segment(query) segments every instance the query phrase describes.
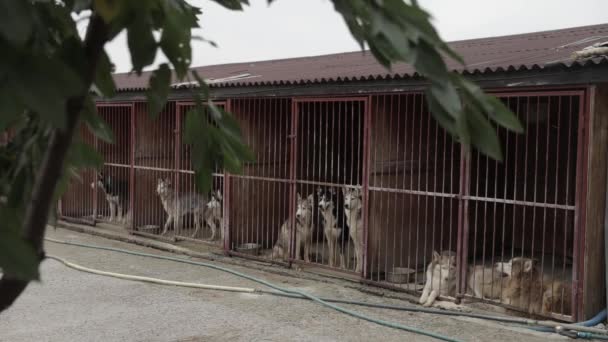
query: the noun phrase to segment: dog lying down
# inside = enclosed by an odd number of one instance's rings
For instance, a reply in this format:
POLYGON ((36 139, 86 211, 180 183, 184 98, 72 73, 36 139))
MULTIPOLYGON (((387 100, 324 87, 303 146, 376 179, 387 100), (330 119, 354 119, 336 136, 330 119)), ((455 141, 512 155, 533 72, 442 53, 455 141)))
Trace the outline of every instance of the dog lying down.
POLYGON ((571 287, 559 280, 543 282, 541 272, 538 268, 538 262, 534 259, 522 257, 516 257, 506 262, 498 262, 495 266, 496 271, 504 273, 506 276, 503 281, 504 286, 501 297, 501 302, 516 307, 524 309, 528 312, 534 314, 547 314, 551 312, 562 313, 567 315, 572 313, 571 298, 571 287))
POLYGON ((438 296, 452 296, 455 294, 456 286, 456 261, 455 252, 447 250, 440 253, 434 251, 432 261, 428 266, 426 272, 426 281, 419 303, 426 307, 430 306, 434 303, 438 296))
MULTIPOLYGON (((516 257, 506 262, 497 262, 494 267, 481 265, 469 266, 467 284, 470 293, 479 298, 494 299, 499 300, 504 304, 523 309, 532 314, 538 314, 559 313, 567 315, 571 314, 571 287, 565 282, 558 280, 543 282, 541 272, 535 259, 522 257, 516 257)), ((426 283, 419 301, 425 307, 432 306, 438 296, 454 296, 456 287, 456 273, 454 252, 444 251, 440 254, 435 251, 431 262, 428 266, 426 272, 426 283)))

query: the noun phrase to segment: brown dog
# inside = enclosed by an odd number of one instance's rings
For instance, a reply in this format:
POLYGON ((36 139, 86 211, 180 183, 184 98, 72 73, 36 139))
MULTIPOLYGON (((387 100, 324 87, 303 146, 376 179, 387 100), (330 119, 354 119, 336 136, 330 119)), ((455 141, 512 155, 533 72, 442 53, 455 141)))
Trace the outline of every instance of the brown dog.
POLYGON ((501 301, 506 304, 525 309, 530 313, 537 314, 542 312, 542 306, 544 291, 541 279, 541 275, 537 267, 537 262, 533 259, 522 257, 516 257, 506 262, 500 262, 496 263, 495 268, 498 272, 502 272, 507 276, 502 293, 501 301))
POLYGON ((571 301, 572 297, 572 288, 568 283, 557 280, 545 285, 542 302, 542 313, 545 314, 551 312, 566 315, 572 314, 572 305, 571 301))

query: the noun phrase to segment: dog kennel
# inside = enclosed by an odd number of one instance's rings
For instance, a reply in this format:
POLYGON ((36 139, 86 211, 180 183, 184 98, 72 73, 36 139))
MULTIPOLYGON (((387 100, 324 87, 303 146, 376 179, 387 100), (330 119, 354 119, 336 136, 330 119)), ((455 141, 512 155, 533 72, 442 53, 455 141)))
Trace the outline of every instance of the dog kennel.
MULTIPOLYGON (((434 251, 451 251, 456 259, 454 299, 490 302, 528 313, 529 305, 513 307, 497 298, 478 297, 468 289, 476 281, 468 279, 477 266, 494 273, 494 264, 515 257, 533 258, 546 288, 561 284, 553 294, 553 305, 542 315, 572 322, 591 317, 604 307, 603 229, 608 153, 607 87, 596 80, 608 76, 605 62, 519 68, 496 64, 496 68, 467 73, 514 111, 526 129, 523 135, 497 129, 504 155, 502 163, 463 148, 435 122, 425 102, 423 79, 407 76, 361 78, 377 68, 371 57, 357 53, 251 64, 205 67, 200 72, 209 76, 235 73, 238 68, 251 68, 253 72, 271 75, 269 80, 233 80, 212 85, 213 101, 234 114, 241 127, 243 139, 255 154, 255 161, 245 164, 242 175, 214 172, 213 191, 221 194, 221 239, 211 240, 208 225, 196 230, 194 212, 183 211, 181 224, 162 234, 169 215, 157 190, 159 180, 170 181, 172 199, 192 194, 210 199, 211 194, 196 194, 189 146, 181 144, 185 112, 192 107, 189 91, 175 86, 169 102, 155 120, 148 117, 144 94, 145 80, 118 74, 117 81, 121 90, 115 99, 97 101, 98 112, 114 130, 117 144, 109 145, 82 132, 83 139, 94 145, 104 157, 103 176, 128 183, 125 227, 132 233, 174 241, 188 240, 213 244, 228 254, 289 265, 294 264, 388 288, 419 293, 425 281, 425 272, 434 251), (328 238, 325 214, 319 206, 320 193, 331 194, 340 238, 328 238), (308 230, 300 229, 299 202, 311 197, 308 230), (350 71, 352 78, 315 79, 307 73, 323 75, 333 68, 350 71), (361 205, 346 215, 344 201, 361 205), (331 262, 337 250, 344 262, 331 262), (305 65, 316 65, 314 71, 297 69, 305 65), (361 69, 352 66, 358 63, 368 66, 361 69), (304 245, 305 256, 296 244, 304 245)), ((110 215, 105 193, 95 186, 96 172, 88 169, 61 199, 61 217, 104 227, 110 215)), ((584 38, 592 32, 608 32, 608 25, 533 36, 548 46, 584 38)), ((455 43, 455 48, 465 56, 493 39, 455 43)), ((520 35, 503 42, 507 47, 525 43, 531 35, 520 35)))

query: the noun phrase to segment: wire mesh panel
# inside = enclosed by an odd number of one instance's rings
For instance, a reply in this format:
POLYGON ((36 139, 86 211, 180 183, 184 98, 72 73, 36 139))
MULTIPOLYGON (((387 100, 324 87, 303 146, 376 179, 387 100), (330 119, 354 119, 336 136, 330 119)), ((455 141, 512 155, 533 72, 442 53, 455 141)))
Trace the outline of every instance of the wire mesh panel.
MULTIPOLYGON (((186 199, 199 198, 204 208, 191 208, 193 212, 189 214, 184 214, 183 223, 176 232, 176 236, 181 239, 193 239, 197 241, 209 242, 218 245, 223 246, 224 238, 224 221, 223 217, 224 211, 224 177, 223 170, 218 167, 214 170, 213 176, 213 185, 210 194, 199 194, 196 187, 191 160, 191 145, 182 144, 181 140, 183 136, 185 122, 188 111, 194 108, 194 104, 189 102, 183 103, 177 103, 177 124, 179 128, 176 143, 178 145, 176 157, 177 170, 176 177, 178 186, 175 188, 177 198, 182 200, 186 199)), ((217 107, 225 109, 225 103, 214 103, 217 107)))
MULTIPOLYGON (((93 225, 97 216, 97 207, 96 188, 97 174, 96 170, 90 169, 79 170, 78 177, 72 177, 66 191, 62 196, 58 205, 58 216, 64 220, 93 225)), ((96 143, 95 136, 89 131, 85 125, 81 125, 77 132, 81 141, 94 147, 96 143)))
POLYGON ((430 115, 423 94, 373 95, 371 105, 372 117, 370 145, 370 180, 368 262, 369 271, 367 275, 371 281, 406 290, 419 291, 425 284, 427 267, 433 260, 433 251, 447 258, 446 272, 434 278, 433 288, 447 288, 442 295, 455 296, 456 273, 455 260, 458 232, 458 202, 460 167, 460 148, 430 115))
POLYGON ((230 108, 240 125, 244 140, 256 156, 255 162, 246 164, 242 175, 231 175, 225 201, 227 206, 229 243, 230 253, 250 257, 263 258, 267 260, 284 261, 288 259, 291 229, 289 206, 290 178, 291 118, 291 100, 278 98, 252 99, 231 99, 230 108))
POLYGON ((515 134, 502 129, 498 131, 504 154, 504 160, 501 164, 474 151, 471 158, 468 215, 468 245, 465 254, 469 259, 467 282, 470 296, 502 303, 516 309, 536 314, 553 315, 562 319, 573 314, 573 260, 576 256, 574 242, 576 232, 575 217, 576 211, 575 196, 580 94, 555 92, 524 95, 502 95, 501 99, 516 114, 525 127, 525 134, 515 134))
POLYGON ((125 227, 131 227, 132 216, 131 203, 131 169, 132 139, 131 132, 133 109, 133 104, 114 104, 110 105, 97 105, 97 112, 108 125, 114 135, 114 143, 110 143, 97 139, 96 146, 104 161, 102 169, 95 174, 97 220, 125 227))
POLYGON ((334 98, 330 99, 309 99, 297 100, 295 106, 297 121, 296 168, 295 172, 296 186, 296 200, 291 208, 295 219, 293 255, 295 261, 327 266, 335 269, 362 272, 364 255, 363 208, 363 138, 365 113, 367 104, 367 98, 334 98))

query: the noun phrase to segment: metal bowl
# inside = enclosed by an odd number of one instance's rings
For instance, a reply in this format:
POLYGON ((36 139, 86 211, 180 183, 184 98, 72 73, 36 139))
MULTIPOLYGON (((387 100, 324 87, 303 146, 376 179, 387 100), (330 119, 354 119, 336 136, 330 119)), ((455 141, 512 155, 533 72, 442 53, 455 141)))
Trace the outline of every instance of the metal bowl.
POLYGON ((142 231, 148 231, 160 229, 161 228, 157 225, 146 225, 142 226, 139 226, 137 230, 142 231))
POLYGON ((240 253, 252 255, 257 255, 259 254, 261 249, 261 245, 260 244, 252 243, 246 243, 238 246, 237 245, 236 251, 240 253))
POLYGON ((410 279, 410 278, 416 271, 410 268, 402 267, 394 267, 392 271, 391 272, 387 272, 386 276, 386 280, 389 282, 394 283, 407 283, 410 279))

